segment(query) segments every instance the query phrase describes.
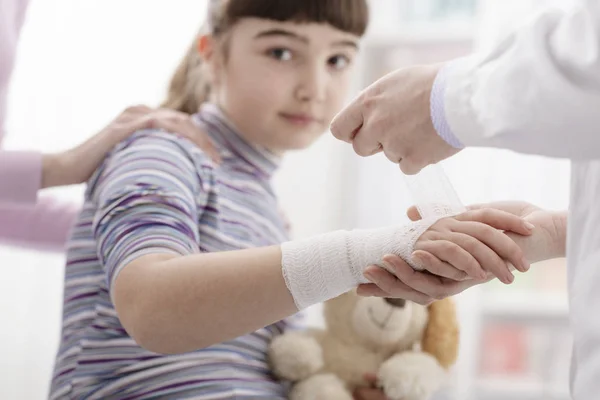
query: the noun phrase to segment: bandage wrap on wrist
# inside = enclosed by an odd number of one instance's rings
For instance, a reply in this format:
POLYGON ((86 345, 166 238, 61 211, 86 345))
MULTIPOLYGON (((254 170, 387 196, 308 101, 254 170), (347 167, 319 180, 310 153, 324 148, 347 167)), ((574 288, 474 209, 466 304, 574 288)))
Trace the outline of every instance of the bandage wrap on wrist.
POLYGON ((282 263, 284 279, 299 309, 336 297, 354 288, 361 283, 367 283, 362 272, 370 265, 382 265, 382 258, 387 254, 397 254, 416 269, 411 260, 414 245, 420 236, 441 217, 433 217, 404 225, 375 229, 332 232, 306 239, 282 243, 282 263))

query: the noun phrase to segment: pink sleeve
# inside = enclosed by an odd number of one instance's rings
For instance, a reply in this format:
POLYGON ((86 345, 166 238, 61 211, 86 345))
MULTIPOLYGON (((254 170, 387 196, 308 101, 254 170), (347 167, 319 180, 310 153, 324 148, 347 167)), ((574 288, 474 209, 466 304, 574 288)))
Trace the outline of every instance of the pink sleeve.
POLYGON ((65 250, 65 245, 71 229, 80 211, 77 205, 63 202, 47 197, 43 197, 33 206, 29 207, 4 205, 0 204, 0 244, 14 245, 34 249, 61 252, 65 250))
POLYGON ((8 205, 31 206, 35 204, 37 197, 37 193, 41 185, 42 163, 42 157, 40 153, 28 152, 0 151, 0 206, 4 207, 8 205))

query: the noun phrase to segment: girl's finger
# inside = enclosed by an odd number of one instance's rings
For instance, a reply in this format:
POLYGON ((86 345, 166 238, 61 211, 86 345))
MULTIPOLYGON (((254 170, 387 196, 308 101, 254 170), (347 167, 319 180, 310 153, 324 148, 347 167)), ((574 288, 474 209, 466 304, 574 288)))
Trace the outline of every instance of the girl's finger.
POLYGON ((378 379, 376 374, 374 373, 365 373, 363 376, 363 377, 371 386, 375 387, 377 384, 378 379))
MULTIPOLYGON (((500 273, 506 275, 503 270, 509 272, 503 259, 509 262, 522 272, 526 272, 530 266, 521 249, 511 238, 502 232, 482 223, 472 222, 458 222, 451 228, 456 232, 468 235, 478 240, 477 246, 479 250, 485 250, 480 244, 484 244, 498 256, 494 259, 480 259, 479 262, 485 262, 485 268, 490 271, 500 273), (490 267, 495 269, 489 269, 490 267)), ((502 278, 495 273, 501 280, 502 278)), ((474 245, 475 241, 470 243, 474 245)))
MULTIPOLYGON (((514 276, 505 259, 500 248, 495 247, 491 248, 485 243, 472 236, 458 232, 449 233, 449 239, 458 244, 462 247, 474 257, 486 272, 490 272, 504 283, 508 284, 514 282, 514 276), (500 252, 499 254, 496 250, 500 252)), ((507 236, 497 230, 495 233, 505 237, 512 245, 517 246, 507 236)), ((517 253, 514 257, 519 257, 517 253)), ((518 249, 519 253, 522 251, 518 249)))
POLYGON ((381 389, 367 388, 359 388, 355 390, 353 396, 354 400, 389 400, 381 389))
MULTIPOLYGON (((458 244, 448 240, 421 240, 416 243, 414 249, 427 252, 438 258, 439 260, 444 261, 451 265, 454 269, 462 271, 471 277, 482 279, 485 277, 485 272, 477 259, 458 244)), ((444 235, 450 239, 451 232, 444 235)), ((446 277, 446 274, 435 274, 446 277)))
POLYGON ((469 278, 469 275, 465 271, 458 269, 449 263, 441 260, 429 252, 421 250, 417 250, 413 253, 412 257, 415 262, 429 272, 429 273, 451 279, 457 281, 461 281, 469 278))
POLYGON ((461 221, 471 221, 485 224, 497 229, 512 232, 523 235, 531 235, 534 228, 532 224, 526 221, 522 218, 504 211, 488 208, 481 208, 468 211, 455 217, 456 220, 461 221))

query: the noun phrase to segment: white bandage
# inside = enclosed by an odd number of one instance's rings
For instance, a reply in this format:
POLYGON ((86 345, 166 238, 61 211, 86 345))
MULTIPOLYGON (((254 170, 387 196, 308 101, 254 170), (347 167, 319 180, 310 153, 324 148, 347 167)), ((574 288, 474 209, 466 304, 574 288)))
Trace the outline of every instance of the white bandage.
POLYGON ((363 271, 370 265, 382 265, 382 259, 385 255, 392 254, 398 255, 414 267, 411 260, 414 245, 420 236, 440 218, 434 217, 400 226, 388 227, 376 229, 344 231, 333 232, 306 239, 282 243, 282 263, 284 279, 299 309, 336 297, 354 288, 360 284, 369 282, 363 277, 363 271))
POLYGON ((405 181, 412 195, 413 201, 419 211, 422 218, 445 217, 461 214, 467 210, 459 198, 450 181, 439 164, 433 164, 421 170, 418 174, 410 176, 405 176, 405 181))
POLYGON ((382 265, 382 258, 388 254, 398 255, 414 268, 418 269, 411 259, 415 243, 424 232, 439 219, 459 214, 466 211, 443 170, 437 165, 432 165, 413 176, 406 176, 406 182, 415 203, 423 219, 403 226, 368 230, 338 231, 303 240, 284 243, 282 247, 282 263, 284 279, 299 309, 336 297, 367 281, 363 276, 363 271, 370 265, 382 265))

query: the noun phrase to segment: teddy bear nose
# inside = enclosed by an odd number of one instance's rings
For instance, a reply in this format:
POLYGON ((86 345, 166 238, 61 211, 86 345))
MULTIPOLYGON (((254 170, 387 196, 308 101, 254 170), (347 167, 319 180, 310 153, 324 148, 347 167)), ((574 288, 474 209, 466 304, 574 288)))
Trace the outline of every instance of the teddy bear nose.
POLYGON ((406 302, 406 300, 398 298, 385 298, 385 301, 393 307, 402 308, 405 306, 406 302))

